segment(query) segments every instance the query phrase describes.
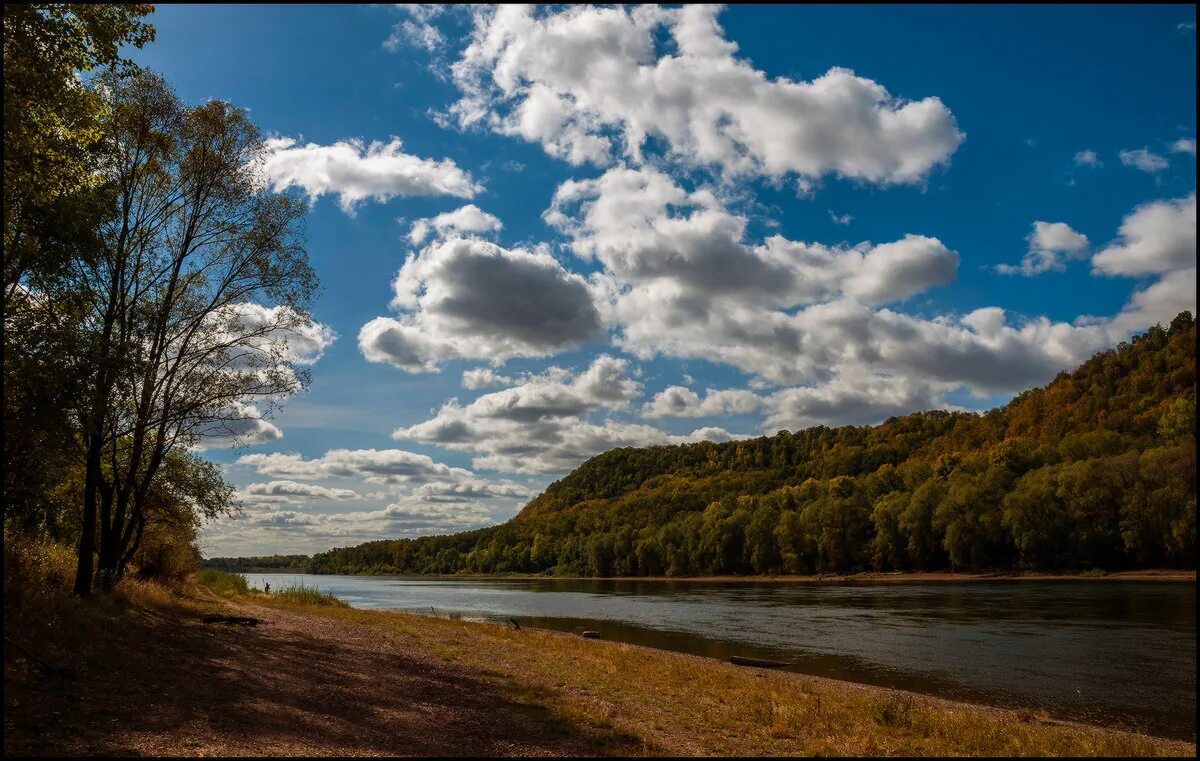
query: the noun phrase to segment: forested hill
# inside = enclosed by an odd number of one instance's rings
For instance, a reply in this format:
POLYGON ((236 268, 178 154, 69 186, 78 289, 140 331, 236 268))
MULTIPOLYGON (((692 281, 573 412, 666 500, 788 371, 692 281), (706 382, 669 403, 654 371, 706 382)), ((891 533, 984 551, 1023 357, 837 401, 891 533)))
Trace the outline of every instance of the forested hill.
POLYGON ((617 449, 593 458, 542 493, 506 524, 454 535, 373 542, 314 556, 307 567, 317 573, 541 572, 568 575, 680 575, 841 572, 871 569, 1106 568, 1195 565, 1195 324, 1191 313, 1180 313, 1167 329, 1158 326, 996 409, 983 414, 934 411, 895 417, 877 426, 819 427, 734 442, 617 449))

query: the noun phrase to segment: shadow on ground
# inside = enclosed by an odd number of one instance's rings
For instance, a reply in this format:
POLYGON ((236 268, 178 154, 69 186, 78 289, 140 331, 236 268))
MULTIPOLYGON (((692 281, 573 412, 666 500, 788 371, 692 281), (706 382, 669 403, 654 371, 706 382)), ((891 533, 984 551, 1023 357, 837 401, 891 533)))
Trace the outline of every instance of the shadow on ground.
POLYGON ((5 755, 39 755, 566 755, 638 752, 635 741, 595 728, 574 726, 496 684, 391 635, 330 619, 258 608, 265 621, 256 627, 202 623, 195 611, 131 608, 81 648, 64 672, 48 671, 12 654, 6 641, 5 755))

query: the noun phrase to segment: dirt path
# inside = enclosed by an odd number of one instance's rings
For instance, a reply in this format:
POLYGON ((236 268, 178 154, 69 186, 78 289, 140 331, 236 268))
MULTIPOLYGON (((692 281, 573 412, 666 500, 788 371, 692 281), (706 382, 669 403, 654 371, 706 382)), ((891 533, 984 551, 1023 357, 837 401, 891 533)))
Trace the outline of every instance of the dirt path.
POLYGON ((547 709, 523 703, 497 685, 387 633, 318 616, 305 616, 250 604, 234 604, 230 612, 261 618, 259 627, 201 623, 196 614, 140 611, 136 623, 113 628, 111 643, 100 643, 70 675, 35 675, 6 701, 6 754, 165 755, 591 755, 613 738, 598 738, 551 715, 547 709), (104 652, 126 653, 114 659, 104 652))

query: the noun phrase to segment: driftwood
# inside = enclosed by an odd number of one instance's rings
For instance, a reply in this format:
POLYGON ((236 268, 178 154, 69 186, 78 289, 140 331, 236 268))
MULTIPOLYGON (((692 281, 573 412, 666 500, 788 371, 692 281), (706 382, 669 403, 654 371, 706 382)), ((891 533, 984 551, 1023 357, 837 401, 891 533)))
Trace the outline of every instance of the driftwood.
POLYGON ((593 639, 600 639, 600 636, 599 632, 588 630, 582 632, 582 638, 593 639))
POLYGON ((257 626, 259 623, 259 619, 251 617, 241 616, 211 615, 205 615, 201 621, 206 624, 224 623, 248 626, 257 626))
POLYGON ((736 665, 763 668, 779 668, 789 666, 789 663, 765 659, 754 658, 734 655, 730 657, 730 662, 736 665))

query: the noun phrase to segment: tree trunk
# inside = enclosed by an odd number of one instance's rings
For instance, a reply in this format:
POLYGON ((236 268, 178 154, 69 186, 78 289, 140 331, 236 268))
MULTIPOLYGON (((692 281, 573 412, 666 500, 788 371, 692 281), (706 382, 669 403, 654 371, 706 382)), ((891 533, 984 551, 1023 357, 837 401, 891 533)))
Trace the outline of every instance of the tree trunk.
POLYGON ((75 595, 86 596, 91 593, 93 580, 93 558, 96 548, 96 532, 97 512, 96 505, 101 451, 93 442, 89 442, 86 469, 84 506, 80 538, 78 547, 77 568, 74 589, 75 595))

